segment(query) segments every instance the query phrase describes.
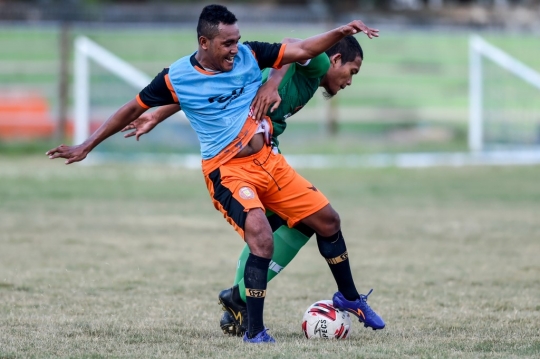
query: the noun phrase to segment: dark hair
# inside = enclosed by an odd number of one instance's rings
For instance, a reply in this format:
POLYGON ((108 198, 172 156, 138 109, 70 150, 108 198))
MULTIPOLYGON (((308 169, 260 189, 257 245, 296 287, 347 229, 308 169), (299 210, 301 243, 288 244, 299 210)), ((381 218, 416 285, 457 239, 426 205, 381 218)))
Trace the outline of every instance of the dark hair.
POLYGON ((327 50, 326 53, 329 57, 338 53, 341 54, 342 64, 353 61, 359 56, 363 60, 364 58, 363 51, 360 45, 354 36, 350 35, 344 38, 327 50))
POLYGON ((213 39, 219 32, 218 28, 220 23, 231 25, 236 23, 237 19, 233 13, 228 10, 225 6, 212 4, 204 7, 199 18, 197 29, 197 38, 203 36, 209 39, 213 39))

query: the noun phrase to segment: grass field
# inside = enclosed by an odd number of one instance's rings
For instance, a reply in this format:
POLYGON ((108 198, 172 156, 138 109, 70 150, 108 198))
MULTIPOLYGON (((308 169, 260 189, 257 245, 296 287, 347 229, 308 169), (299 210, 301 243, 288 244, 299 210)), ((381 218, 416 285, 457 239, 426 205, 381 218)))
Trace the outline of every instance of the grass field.
POLYGON ((278 344, 269 346, 245 346, 240 339, 223 336, 217 325, 221 311, 217 303, 217 292, 231 284, 241 241, 210 203, 200 172, 160 166, 123 165, 90 167, 62 165, 62 161, 50 161, 43 157, 0 157, 0 358, 146 358, 169 357, 248 358, 538 358, 540 354, 540 223, 540 191, 538 187, 540 167, 433 168, 413 170, 381 169, 301 171, 329 197, 340 215, 358 288, 364 293, 375 288, 368 302, 385 318, 388 327, 381 331, 366 330, 356 322, 349 340, 340 342, 307 341, 299 330, 303 311, 315 300, 330 298, 336 288, 324 260, 320 257, 314 241, 310 241, 290 266, 269 285, 265 319, 278 344))

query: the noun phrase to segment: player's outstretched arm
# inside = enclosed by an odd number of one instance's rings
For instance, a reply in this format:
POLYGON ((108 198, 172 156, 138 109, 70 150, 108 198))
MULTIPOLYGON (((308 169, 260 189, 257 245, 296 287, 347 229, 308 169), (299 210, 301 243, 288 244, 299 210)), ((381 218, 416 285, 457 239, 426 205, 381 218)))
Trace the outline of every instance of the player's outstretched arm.
POLYGON ((301 41, 287 44, 281 63, 282 65, 294 62, 303 62, 320 54, 325 51, 345 37, 349 35, 353 35, 362 32, 366 34, 369 38, 378 37, 379 30, 370 28, 361 21, 359 20, 355 20, 347 24, 332 30, 309 38, 301 41))
POLYGON ((46 152, 46 154, 50 159, 61 158, 65 158, 66 159, 65 163, 68 164, 85 159, 89 152, 105 139, 118 132, 127 125, 145 112, 147 108, 144 108, 134 99, 123 106, 95 131, 89 138, 79 145, 71 146, 61 145, 46 152))
POLYGON ((179 111, 180 111, 181 107, 177 104, 172 104, 159 107, 156 111, 149 113, 145 113, 129 124, 122 129, 121 132, 132 130, 133 131, 124 135, 125 139, 136 135, 136 140, 138 141, 140 137, 144 134, 148 133, 156 126, 163 121, 179 111))

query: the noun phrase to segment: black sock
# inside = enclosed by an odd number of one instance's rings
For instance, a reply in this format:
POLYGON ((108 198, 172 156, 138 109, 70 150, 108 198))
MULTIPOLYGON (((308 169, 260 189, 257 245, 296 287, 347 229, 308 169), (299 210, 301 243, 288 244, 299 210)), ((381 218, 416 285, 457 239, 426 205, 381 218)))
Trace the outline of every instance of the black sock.
POLYGON ((254 337, 264 329, 263 318, 264 301, 266 293, 267 283, 267 277, 268 269, 271 259, 260 257, 250 253, 246 261, 244 275, 244 279, 246 291, 246 300, 248 316, 248 334, 250 338, 254 337))
POLYGON ((341 230, 332 236, 328 237, 323 237, 317 234, 317 242, 320 253, 326 260, 334 277, 339 290, 347 300, 355 300, 359 298, 359 294, 356 289, 352 276, 347 250, 341 230))

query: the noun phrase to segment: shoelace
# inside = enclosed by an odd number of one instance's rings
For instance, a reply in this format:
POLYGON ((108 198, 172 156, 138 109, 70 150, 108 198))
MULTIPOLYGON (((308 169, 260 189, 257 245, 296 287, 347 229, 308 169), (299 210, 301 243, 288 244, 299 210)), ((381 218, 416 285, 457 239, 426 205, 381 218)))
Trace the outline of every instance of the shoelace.
POLYGON ((368 313, 373 314, 375 313, 370 307, 367 303, 368 296, 373 292, 373 289, 371 289, 366 295, 360 294, 360 301, 365 304, 366 308, 365 308, 368 313))

